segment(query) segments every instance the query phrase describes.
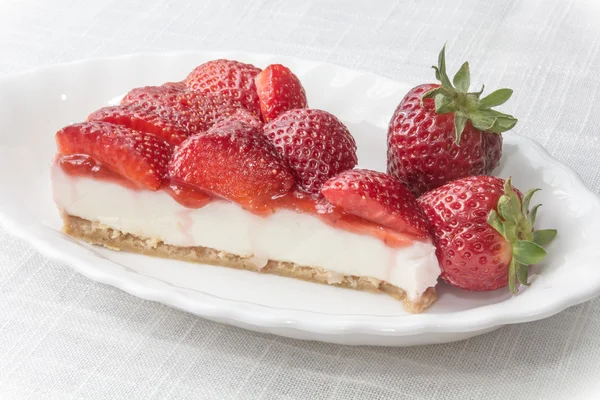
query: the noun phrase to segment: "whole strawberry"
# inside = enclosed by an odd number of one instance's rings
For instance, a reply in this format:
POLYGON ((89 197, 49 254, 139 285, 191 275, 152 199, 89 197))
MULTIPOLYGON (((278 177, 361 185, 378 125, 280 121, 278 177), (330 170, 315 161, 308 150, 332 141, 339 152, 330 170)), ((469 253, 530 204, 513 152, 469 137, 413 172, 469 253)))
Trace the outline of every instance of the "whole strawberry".
POLYGON ((409 189, 418 195, 458 178, 474 175, 488 175, 498 164, 501 156, 502 142, 501 133, 513 128, 518 121, 513 117, 491 109, 506 102, 512 96, 512 89, 500 89, 480 99, 483 90, 476 92, 468 92, 470 84, 470 74, 468 61, 464 63, 451 82, 446 72, 444 47, 440 53, 438 65, 435 69, 436 77, 441 83, 420 85, 410 90, 395 110, 389 125, 388 134, 387 172, 405 183, 409 189))
POLYGON ((547 254, 543 247, 556 237, 557 230, 533 230, 539 205, 529 210, 529 204, 532 196, 538 189, 531 190, 523 196, 511 184, 510 178, 506 180, 489 176, 473 176, 456 180, 424 194, 417 200, 430 222, 436 246, 436 252, 442 273, 441 277, 450 284, 470 291, 485 291, 494 290, 507 286, 514 294, 516 281, 524 285, 528 284, 528 266, 541 262, 547 254))

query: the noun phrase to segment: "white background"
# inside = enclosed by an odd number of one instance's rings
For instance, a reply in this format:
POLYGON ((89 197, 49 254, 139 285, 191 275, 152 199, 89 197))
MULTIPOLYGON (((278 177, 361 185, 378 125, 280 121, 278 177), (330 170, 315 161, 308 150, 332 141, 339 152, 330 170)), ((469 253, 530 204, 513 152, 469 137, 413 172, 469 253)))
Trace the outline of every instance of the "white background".
MULTIPOLYGON (((571 308, 545 321, 506 327, 485 336, 454 344, 407 348, 346 347, 291 340, 220 325, 134 297, 107 286, 91 282, 64 266, 47 260, 0 228, 0 399, 40 398, 215 399, 295 398, 326 399, 493 399, 583 399, 600 397, 600 300, 571 308)), ((149 51, 192 49, 240 50, 283 54, 331 62, 418 84, 431 81, 439 49, 447 40, 449 67, 453 72, 465 59, 470 61, 474 84, 484 83, 490 89, 506 86, 515 89, 515 95, 502 110, 516 115, 520 121, 514 131, 539 141, 557 158, 575 168, 590 188, 600 194, 600 116, 598 112, 600 79, 600 1, 595 0, 329 1, 159 1, 0 0, 0 76, 38 66, 85 58, 149 51)))

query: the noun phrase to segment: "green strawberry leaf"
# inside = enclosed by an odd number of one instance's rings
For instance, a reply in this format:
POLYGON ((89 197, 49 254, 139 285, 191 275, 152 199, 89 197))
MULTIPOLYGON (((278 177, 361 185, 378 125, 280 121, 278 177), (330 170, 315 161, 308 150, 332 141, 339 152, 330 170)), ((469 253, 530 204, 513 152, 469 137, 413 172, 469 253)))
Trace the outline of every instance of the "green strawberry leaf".
MULTIPOLYGON (((468 92, 470 84, 470 66, 468 62, 464 62, 450 82, 446 69, 445 44, 438 55, 438 66, 433 66, 436 78, 442 85, 427 92, 421 97, 421 101, 427 98, 435 98, 436 113, 441 114, 449 113, 462 114, 461 118, 455 121, 455 129, 463 125, 463 118, 470 120, 474 128, 484 132, 501 133, 512 129, 518 121, 513 116, 490 109, 493 107, 505 103, 512 95, 512 90, 505 88, 497 90, 480 99, 484 89, 483 85, 479 92, 468 92)), ((462 130, 458 129, 456 142, 459 146, 462 130)))
POLYGON ((517 273, 516 272, 518 282, 523 285, 528 285, 528 265, 526 265, 519 263, 515 261, 516 265, 517 273))
POLYGON ((441 82, 443 87, 449 88, 453 88, 446 71, 445 50, 446 46, 445 43, 438 57, 438 66, 433 68, 436 70, 436 78, 441 82))
POLYGON ((555 229, 548 229, 544 230, 537 230, 533 232, 533 242, 534 242, 540 246, 545 246, 552 242, 556 236, 557 234, 557 230, 555 229))
POLYGON ((538 263, 542 261, 548 253, 542 247, 535 243, 531 241, 519 240, 513 243, 513 256, 515 260, 522 264, 529 265, 538 263))
POLYGON ((466 93, 468 91, 470 84, 470 76, 469 63, 465 62, 458 71, 455 75, 453 79, 453 83, 457 90, 461 91, 466 93))
POLYGON ((454 123, 456 138, 456 144, 459 145, 460 143, 460 139, 465 127, 467 121, 467 117, 457 112, 454 117, 454 123))
POLYGON ((479 104, 480 108, 487 109, 504 104, 505 102, 509 100, 513 93, 512 89, 503 88, 505 89, 500 89, 495 91, 481 99, 480 98, 479 104))
POLYGON ((533 208, 528 215, 528 219, 531 226, 534 226, 535 224, 536 219, 537 215, 537 210, 538 212, 539 207, 541 207, 541 204, 537 204, 537 205, 533 207, 533 208))
POLYGON ((537 188, 529 190, 523 197, 522 204, 522 210, 523 214, 527 215, 529 212, 529 208, 531 199, 533 195, 537 192, 541 190, 542 189, 537 188))
POLYGON ((441 93, 439 93, 434 97, 436 112, 438 114, 443 114, 447 113, 452 112, 453 108, 453 104, 452 106, 453 100, 450 98, 445 96, 441 93))
POLYGON ((500 218, 500 217, 497 212, 493 209, 489 212, 487 221, 490 226, 491 226, 503 236, 505 236, 505 228, 504 223, 500 218))

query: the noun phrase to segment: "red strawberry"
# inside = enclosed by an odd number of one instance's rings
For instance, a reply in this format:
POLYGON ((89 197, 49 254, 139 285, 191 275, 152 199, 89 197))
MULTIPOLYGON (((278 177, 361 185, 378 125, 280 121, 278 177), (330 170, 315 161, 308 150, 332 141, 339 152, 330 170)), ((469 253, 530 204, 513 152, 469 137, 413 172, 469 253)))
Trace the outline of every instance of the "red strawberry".
POLYGON ((214 93, 204 93, 205 96, 213 97, 215 99, 219 99, 217 104, 222 103, 227 108, 241 108, 246 110, 260 119, 261 115, 260 110, 260 105, 258 96, 255 90, 242 89, 236 88, 226 88, 214 93))
POLYGON ((263 129, 263 125, 262 121, 253 114, 244 109, 235 109, 231 114, 226 114, 219 118, 215 124, 225 121, 233 120, 242 122, 262 131, 263 129))
POLYGON ((284 112, 292 109, 307 108, 308 106, 305 91, 300 81, 292 71, 286 67, 280 64, 271 64, 256 76, 255 82, 260 104, 261 113, 264 121, 267 122, 275 118, 284 112))
POLYGON ((159 100, 165 106, 172 106, 179 103, 179 98, 186 89, 184 82, 168 82, 160 86, 150 86, 135 88, 128 92, 121 101, 121 105, 138 104, 146 102, 150 102, 154 104, 154 100, 159 100))
POLYGON ((489 174, 499 163, 502 145, 501 133, 513 128, 517 120, 511 116, 490 109, 505 102, 513 95, 511 89, 501 89, 481 99, 481 92, 468 92, 470 80, 468 63, 463 64, 451 83, 446 73, 445 60, 445 49, 441 51, 436 76, 442 83, 421 85, 412 89, 399 104, 391 119, 388 132, 387 172, 406 184, 416 195, 458 178, 473 175, 489 174))
POLYGON ((256 128, 239 121, 225 121, 214 126, 206 134, 191 137, 176 150, 169 167, 169 175, 172 182, 191 186, 211 194, 237 203, 248 209, 255 211, 263 211, 268 208, 265 203, 289 191, 294 184, 293 175, 272 146, 256 128))
POLYGON ((289 164, 294 171, 299 185, 304 190, 313 194, 319 194, 322 186, 328 179, 346 170, 351 169, 357 164, 356 147, 355 141, 346 127, 333 115, 325 111, 313 109, 298 109, 285 112, 264 126, 265 134, 281 155, 289 164))
POLYGON ((246 89, 252 91, 256 91, 254 82, 254 78, 262 71, 253 65, 230 60, 220 59, 207 62, 195 68, 185 79, 185 83, 188 88, 205 93, 215 93, 223 89, 228 88, 246 89))
POLYGON ((499 178, 488 176, 474 176, 456 180, 424 194, 417 200, 431 223, 437 250, 436 252, 442 271, 441 277, 448 283, 467 290, 480 291, 496 290, 508 284, 513 294, 515 290, 515 280, 527 285, 528 275, 528 265, 538 263, 546 256, 546 251, 541 247, 549 243, 556 234, 556 230, 533 230, 539 204, 529 211, 529 204, 532 196, 537 190, 531 190, 523 196, 511 185, 510 179, 505 181, 499 178))
POLYGON ((151 86, 135 89, 128 93, 122 101, 120 105, 135 105, 148 108, 155 108, 160 107, 170 109, 189 118, 188 126, 192 134, 200 133, 209 129, 215 121, 234 114, 240 109, 244 109, 260 120, 260 110, 258 104, 258 96, 254 95, 248 95, 248 90, 232 88, 222 90, 216 93, 203 93, 185 89, 181 89, 181 85, 166 85, 160 86, 151 86))
POLYGON ((88 117, 88 121, 102 121, 118 125, 122 125, 132 129, 156 135, 174 146, 181 144, 190 134, 189 126, 190 120, 189 115, 175 111, 175 109, 158 106, 151 106, 145 107, 133 105, 127 105, 125 106, 119 106, 105 107, 93 113, 88 117))
POLYGON ((68 126, 58 131, 56 137, 58 152, 63 155, 80 154, 88 155, 97 161, 112 169, 141 188, 156 190, 160 188, 167 169, 167 165, 171 155, 171 146, 163 140, 151 134, 142 133, 129 128, 104 122, 86 122, 68 126))
POLYGON ((246 64, 235 61, 221 59, 207 62, 195 68, 188 76, 185 80, 185 84, 193 92, 198 92, 205 95, 210 94, 217 95, 227 100, 232 103, 238 104, 260 118, 260 108, 259 101, 254 81, 255 77, 262 70, 250 64, 246 64))
POLYGON ((343 172, 326 182, 321 190, 326 199, 335 206, 340 207, 346 212, 400 232, 404 232, 415 236, 424 238, 429 237, 429 225, 421 210, 414 195, 399 182, 391 176, 384 173, 370 170, 357 169, 343 172))

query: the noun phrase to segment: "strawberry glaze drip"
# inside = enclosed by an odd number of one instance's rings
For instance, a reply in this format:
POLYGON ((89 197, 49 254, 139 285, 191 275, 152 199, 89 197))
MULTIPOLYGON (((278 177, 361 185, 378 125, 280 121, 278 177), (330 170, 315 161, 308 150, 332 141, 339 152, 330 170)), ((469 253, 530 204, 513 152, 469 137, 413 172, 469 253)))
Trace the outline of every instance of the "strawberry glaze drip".
POLYGON ((66 155, 61 155, 59 154, 56 159, 56 163, 60 166, 65 173, 72 176, 85 176, 92 177, 95 179, 117 183, 130 189, 139 190, 138 186, 113 170, 109 167, 97 161, 93 158, 87 155, 82 154, 66 155))
POLYGON ((171 182, 165 181, 162 187, 171 197, 181 205, 185 207, 194 209, 197 208, 202 208, 212 200, 211 196, 192 187, 171 182))
MULTIPOLYGON (((279 209, 287 209, 302 213, 315 215, 330 226, 359 234, 374 236, 384 242, 387 246, 398 248, 408 246, 416 240, 424 240, 412 235, 391 230, 362 218, 344 212, 341 208, 331 205, 324 197, 312 195, 296 189, 280 197, 259 202, 261 206, 246 207, 247 210, 257 215, 265 217, 270 215, 279 209)), ((56 162, 66 174, 74 176, 85 176, 116 183, 131 189, 142 190, 134 184, 120 175, 107 166, 100 163, 89 156, 77 154, 78 155, 57 155, 56 162)), ((173 199, 183 206, 192 209, 200 208, 212 201, 212 197, 206 193, 189 186, 167 181, 161 186, 173 199)))

